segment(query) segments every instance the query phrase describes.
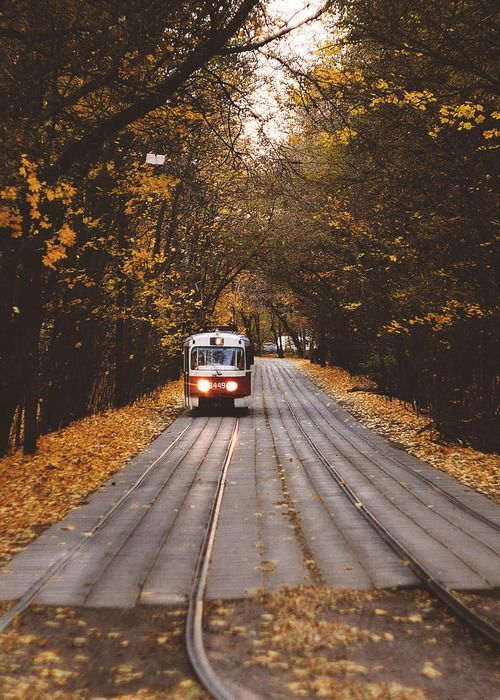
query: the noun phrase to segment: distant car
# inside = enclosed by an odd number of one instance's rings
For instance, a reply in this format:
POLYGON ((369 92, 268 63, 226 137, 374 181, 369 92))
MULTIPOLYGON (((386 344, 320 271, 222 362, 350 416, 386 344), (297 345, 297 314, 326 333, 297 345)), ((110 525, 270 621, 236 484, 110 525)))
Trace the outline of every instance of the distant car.
POLYGON ((262 348, 262 352, 266 354, 276 353, 278 350, 276 343, 275 343, 271 341, 267 341, 263 343, 262 348))

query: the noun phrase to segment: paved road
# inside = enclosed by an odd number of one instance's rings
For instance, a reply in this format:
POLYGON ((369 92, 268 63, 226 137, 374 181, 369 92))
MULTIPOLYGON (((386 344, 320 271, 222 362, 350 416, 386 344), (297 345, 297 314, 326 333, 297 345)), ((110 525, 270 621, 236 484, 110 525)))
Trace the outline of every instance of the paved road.
MULTIPOLYGON (((252 405, 248 415, 241 417, 238 439, 229 471, 209 579, 208 598, 243 597, 255 589, 314 583, 363 589, 417 584, 411 572, 376 534, 339 489, 296 422, 373 512, 446 585, 462 590, 497 588, 500 584, 500 533, 472 514, 471 510, 500 524, 500 510, 492 502, 395 447, 360 424, 312 384, 288 361, 258 360, 252 405)), ((233 415, 192 417, 185 414, 91 497, 89 503, 71 513, 16 556, 0 576, 0 600, 20 597, 51 564, 73 548, 77 550, 37 596, 37 603, 123 607, 145 604, 170 604, 186 600, 221 465, 237 418, 233 415), (103 518, 152 463, 157 462, 140 484, 103 523, 103 518), (175 438, 179 441, 165 453, 175 438)))

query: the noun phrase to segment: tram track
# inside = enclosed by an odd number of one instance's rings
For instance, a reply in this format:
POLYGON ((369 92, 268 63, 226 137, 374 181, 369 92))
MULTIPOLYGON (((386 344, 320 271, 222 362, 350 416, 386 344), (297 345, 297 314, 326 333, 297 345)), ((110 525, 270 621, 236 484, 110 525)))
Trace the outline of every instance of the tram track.
MULTIPOLYGON (((310 578, 313 585, 324 585, 324 581, 312 551, 309 546, 301 524, 301 517, 295 505, 294 499, 291 496, 287 487, 285 472, 281 464, 281 460, 278 448, 275 430, 272 424, 267 402, 263 393, 262 402, 266 424, 266 426, 270 433, 273 447, 274 458, 276 463, 277 470, 281 485, 287 516, 293 529, 295 537, 299 544, 301 549, 305 566, 307 567, 310 578)), ((309 480, 312 487, 316 492, 318 497, 320 495, 315 488, 313 483, 309 480)))
MULTIPOLYGON (((363 435, 363 441, 375 452, 420 481, 424 483, 437 493, 448 500, 461 510, 491 528, 500 531, 500 522, 494 521, 471 507, 466 503, 444 489, 426 476, 417 472, 392 455, 383 454, 379 449, 370 439, 363 435)), ((320 404, 317 407, 318 411, 323 417, 328 422, 324 415, 327 411, 337 422, 340 418, 331 407, 320 404)), ((310 386, 306 379, 299 373, 299 383, 303 386, 305 390, 310 390, 310 386)), ((280 370, 288 376, 294 382, 297 375, 293 376, 288 368, 280 365, 280 370)), ((352 446, 357 448, 351 439, 342 432, 342 437, 351 443, 352 446)), ((329 425, 338 432, 338 429, 331 424, 329 425)))
MULTIPOLYGON (((215 673, 206 653, 203 635, 203 620, 204 598, 211 555, 212 553, 227 473, 237 438, 240 419, 236 419, 225 455, 195 571, 192 588, 188 600, 188 608, 186 624, 186 645, 189 658, 196 675, 204 687, 218 700, 233 700, 238 697, 259 698, 255 694, 243 689, 239 693, 234 687, 230 687, 215 673)), ((184 436, 193 425, 192 420, 127 490, 116 503, 112 505, 88 533, 86 537, 60 556, 30 587, 24 594, 0 619, 0 633, 4 632, 18 616, 25 611, 50 580, 60 572, 68 563, 106 524, 110 519, 129 499, 162 460, 184 436)), ((189 450, 186 451, 177 462, 172 473, 179 467, 189 450)), ((218 434, 217 429, 207 450, 208 450, 218 434)), ((163 486, 162 491, 169 482, 170 476, 163 486)), ((192 479, 196 479, 197 471, 192 479)))
MULTIPOLYGON (((114 550, 105 565, 94 578, 89 585, 89 590, 83 602, 84 605, 91 605, 93 587, 97 584, 98 580, 104 576, 106 572, 112 565, 118 555, 138 530, 145 519, 149 508, 144 510, 139 520, 134 525, 133 529, 126 535, 124 539, 117 542, 114 550)), ((139 587, 141 591, 148 574, 154 567, 155 563, 162 548, 176 524, 178 518, 188 496, 189 491, 186 491, 180 503, 176 513, 162 535, 160 542, 156 546, 156 550, 147 567, 146 572, 142 575, 139 587)), ((153 500, 148 505, 151 507, 158 502, 162 495, 168 487, 174 474, 181 466, 189 453, 189 449, 187 449, 176 462, 168 477, 162 485, 155 495, 153 500)), ((218 426, 205 450, 205 457, 216 440, 216 439, 221 426, 221 421, 218 426)), ((191 487, 198 476, 201 464, 194 473, 191 482, 191 487)), ((207 427, 208 420, 200 430, 194 441, 195 443, 199 436, 207 427)))
POLYGON ((280 392, 293 420, 309 445, 343 493, 358 511, 369 523, 400 558, 404 560, 424 586, 428 590, 442 602, 461 620, 496 646, 500 646, 500 630, 464 603, 456 593, 441 582, 426 565, 422 563, 394 533, 389 530, 365 504, 356 491, 346 481, 331 461, 315 443, 301 423, 281 384, 280 392))
POLYGON ((140 476, 126 491, 104 514, 92 528, 86 533, 85 537, 59 556, 46 570, 42 575, 37 578, 14 605, 0 617, 0 633, 4 632, 19 614, 23 613, 51 579, 58 574, 74 555, 78 553, 106 524, 119 509, 141 485, 162 460, 175 446, 192 426, 194 422, 190 422, 169 444, 162 452, 140 476))
POLYGON ((204 600, 208 577, 208 573, 214 544, 226 479, 227 473, 238 435, 239 419, 235 424, 222 466, 218 482, 195 570, 193 582, 188 601, 188 607, 186 623, 186 647, 191 664, 198 678, 207 691, 217 700, 234 700, 234 692, 215 671, 208 657, 203 637, 204 600))
MULTIPOLYGON (((339 431, 338 427, 326 421, 331 430, 355 450, 361 456, 363 460, 367 460, 371 463, 370 468, 376 468, 396 485, 405 491, 423 507, 428 507, 420 495, 383 466, 369 457, 344 433, 339 431)), ((331 436, 320 427, 309 409, 305 406, 306 400, 309 405, 311 401, 301 393, 300 397, 294 394, 308 418, 314 424, 315 428, 347 461, 352 462, 348 456, 338 443, 332 441, 331 436)), ((456 520, 452 520, 443 513, 438 513, 437 516, 454 528, 456 528, 472 540, 479 546, 488 549, 492 555, 499 556, 499 551, 491 546, 489 542, 481 541, 477 536, 463 528, 456 520)), ((413 518, 392 503, 384 491, 372 482, 373 487, 377 489, 382 497, 388 500, 388 505, 395 507, 407 517, 413 518)), ((455 556, 477 574, 480 575, 469 562, 465 562, 455 551, 455 556)), ((420 523, 419 526, 433 539, 434 534, 420 523)), ((369 476, 357 465, 356 469, 365 479, 369 476)), ((314 406, 315 410, 322 416, 324 416, 320 407, 314 406)), ((288 383, 289 390, 293 393, 293 385, 288 383)))
MULTIPOLYGON (((210 564, 229 465, 237 440, 240 420, 236 418, 225 453, 195 569, 192 586, 188 598, 188 606, 186 622, 186 648, 190 662, 199 681, 216 700, 257 700, 260 696, 245 688, 225 682, 214 670, 206 652, 203 628, 204 600, 210 564)), ((58 557, 7 612, 0 617, 0 633, 4 632, 20 614, 24 612, 43 590, 46 585, 63 570, 66 565, 103 529, 117 511, 124 506, 166 455, 176 446, 197 421, 190 420, 189 424, 180 432, 115 503, 110 507, 93 527, 87 532, 85 537, 58 557)), ((166 488, 172 476, 182 463, 189 451, 189 446, 176 461, 174 467, 156 497, 166 488)), ((114 549, 104 567, 104 572, 130 537, 130 532, 114 549)), ((205 451, 207 454, 218 435, 222 420, 217 427, 205 451)), ((178 516, 178 512, 162 541, 167 539, 168 533, 173 527, 178 516)), ((92 584, 85 600, 87 604, 92 595, 92 584)), ((199 468, 193 475, 193 484, 198 474, 199 468)), ((206 420, 201 432, 208 426, 206 420)), ((186 500, 186 494, 182 502, 186 500)))
MULTIPOLYGON (((4 631, 19 614, 26 610, 48 583, 57 576, 78 552, 96 537, 119 509, 126 506, 130 498, 170 451, 185 437, 180 454, 174 453, 168 462, 171 470, 166 478, 161 471, 157 475, 161 483, 150 503, 156 503, 169 484, 171 478, 202 435, 198 456, 192 460, 193 474, 186 475, 186 490, 175 504, 178 508, 169 526, 146 557, 150 569, 140 574, 144 583, 180 514, 195 506, 187 504, 187 497, 199 474, 201 466, 208 455, 214 468, 207 481, 210 485, 203 507, 203 520, 197 521, 199 528, 192 560, 195 564, 191 588, 189 593, 186 623, 186 650, 194 672, 205 689, 217 700, 257 700, 260 696, 217 672, 208 655, 204 630, 204 616, 205 600, 211 597, 206 587, 210 572, 217 574, 216 567, 211 563, 215 543, 224 542, 224 514, 221 521, 221 540, 216 535, 221 513, 228 473, 240 430, 240 420, 235 416, 230 422, 225 419, 190 420, 188 425, 175 437, 115 503, 114 502, 81 539, 61 554, 0 619, 0 632, 4 631)), ((439 599, 460 619, 495 645, 500 645, 500 631, 466 604, 452 588, 444 584, 425 560, 413 555, 411 546, 391 530, 387 523, 364 497, 337 468, 327 440, 339 454, 343 451, 335 441, 335 432, 351 445, 352 451, 344 456, 347 461, 355 450, 366 460, 374 460, 367 450, 363 451, 363 440, 358 434, 350 440, 348 427, 335 426, 333 418, 326 418, 336 415, 324 405, 316 406, 311 389, 279 362, 260 368, 258 380, 266 390, 262 395, 262 414, 259 419, 267 428, 278 468, 290 449, 300 462, 312 494, 309 498, 314 504, 315 492, 319 508, 324 510, 337 526, 330 506, 323 502, 320 488, 315 480, 318 473, 324 474, 323 468, 339 487, 338 498, 360 523, 356 511, 368 522, 363 527, 374 540, 379 540, 368 525, 379 535, 381 539, 399 558, 404 561, 426 589, 439 599), (280 440, 280 430, 287 435, 286 441, 280 440), (265 399, 274 394, 275 405, 265 399), (312 474, 307 470, 314 464, 312 474), (355 508, 355 513, 348 502, 355 508)), ((98 563, 92 562, 95 568, 88 580, 89 590, 83 600, 85 605, 93 607, 93 587, 120 554, 121 548, 135 536, 135 529, 146 524, 145 510, 137 515, 132 528, 119 530, 119 537, 98 563)), ((278 473, 286 500, 289 518, 297 517, 293 536, 305 545, 312 530, 302 532, 300 503, 287 494, 287 464, 285 469, 278 473)), ((310 566, 311 583, 322 586, 321 563, 320 557, 312 572, 310 566)), ((366 563, 349 540, 349 531, 338 530, 359 561, 360 568, 364 568, 366 563)), ((314 558, 313 550, 302 547, 303 563, 310 564, 314 558)), ((420 479, 444 497, 448 493, 425 478, 420 479)), ((419 480, 420 475, 396 460, 387 457, 419 480)), ((491 521, 485 517, 477 517, 484 527, 491 521)), ((385 456, 376 446, 366 441, 381 457, 385 456)), ((242 423, 240 443, 244 443, 245 427, 242 423)), ((257 440, 256 436, 254 461, 257 466, 257 440)), ((329 489, 331 482, 325 475, 323 479, 329 489)), ((314 526, 314 517, 307 522, 309 528, 314 526)), ((367 570, 367 576, 375 587, 375 582, 367 570)), ((264 535, 259 530, 259 541, 264 541, 264 535)), ((234 459, 236 466, 240 453, 239 449, 234 459)), ((148 486, 157 485, 154 477, 148 486)), ((476 514, 473 509, 469 509, 471 517, 476 514)), ((231 499, 230 486, 226 498, 231 499)), ((454 524, 452 517, 448 522, 454 524)))
MULTIPOLYGON (((358 565, 363 571, 371 587, 376 587, 375 582, 373 577, 367 569, 361 555, 357 550, 356 544, 349 539, 348 533, 343 529, 337 526, 334 519, 333 524, 338 532, 343 544, 352 551, 358 565)), ((301 465, 311 489, 316 495, 318 506, 324 509, 331 520, 332 517, 330 510, 326 505, 321 492, 317 487, 314 480, 304 464, 304 460, 298 456, 301 465)), ((265 403, 264 404, 266 419, 270 430, 273 434, 273 442, 275 442, 274 433, 269 412, 265 403)), ((277 407, 282 426, 286 426, 282 410, 278 403, 277 407)), ((288 430, 287 431, 291 445, 295 444, 288 430)), ((266 375, 267 385, 271 387, 269 376, 266 375)), ((309 560, 315 557, 309 555, 309 560)), ((296 448, 294 447, 296 453, 298 454, 296 448)))

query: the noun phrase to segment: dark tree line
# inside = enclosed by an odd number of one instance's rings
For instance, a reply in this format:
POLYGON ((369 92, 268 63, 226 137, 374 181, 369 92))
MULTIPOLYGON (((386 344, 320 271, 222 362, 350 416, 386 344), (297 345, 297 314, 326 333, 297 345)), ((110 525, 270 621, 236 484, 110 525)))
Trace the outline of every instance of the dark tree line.
POLYGON ((295 312, 306 315, 315 341, 314 359, 370 374, 385 393, 402 398, 431 413, 443 434, 491 449, 498 447, 498 282, 496 274, 497 197, 496 192, 499 106, 496 49, 499 22, 492 3, 417 2, 359 0, 337 3, 330 39, 313 67, 300 70, 295 64, 288 67, 300 86, 290 91, 290 106, 295 116, 294 132, 282 150, 275 177, 282 192, 277 219, 276 234, 261 264, 274 286, 278 269, 283 289, 294 292, 295 312))
POLYGON ((276 38, 265 34, 264 12, 258 0, 169 2, 145 1, 77 3, 73 0, 2 2, 0 21, 0 84, 2 92, 0 130, 3 160, 0 182, 0 455, 12 445, 22 443, 26 452, 34 452, 38 434, 110 405, 121 406, 177 373, 179 337, 201 321, 203 308, 213 309, 218 297, 245 263, 243 237, 249 233, 258 241, 259 222, 251 218, 234 233, 236 213, 232 201, 246 176, 234 145, 242 129, 237 100, 252 83, 252 49, 276 38), (143 165, 146 150, 166 154, 165 166, 157 168, 143 165), (231 178, 232 189, 222 187, 231 178))
POLYGON ((312 340, 316 359, 371 374, 384 392, 406 399, 432 414, 443 433, 494 448, 497 393, 496 167, 499 109, 496 49, 498 26, 492 3, 385 0, 332 1, 330 35, 314 63, 302 68, 282 57, 279 64, 294 77, 287 101, 295 125, 288 141, 263 154, 243 135, 244 102, 256 79, 256 51, 290 29, 268 33, 264 5, 257 0, 164 2, 76 3, 72 0, 51 2, 2 2, 0 22, 0 141, 4 158, 0 184, 0 455, 16 444, 34 452, 37 435, 110 405, 122 406, 176 374, 181 338, 212 316, 227 315, 231 305, 258 342, 287 334, 304 353, 312 340), (146 150, 166 155, 162 167, 143 164, 146 150))

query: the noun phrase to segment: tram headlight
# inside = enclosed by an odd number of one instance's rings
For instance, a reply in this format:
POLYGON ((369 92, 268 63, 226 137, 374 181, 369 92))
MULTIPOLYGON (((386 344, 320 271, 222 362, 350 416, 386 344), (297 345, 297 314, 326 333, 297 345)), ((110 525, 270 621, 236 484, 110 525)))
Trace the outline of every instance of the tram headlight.
POLYGON ((238 387, 238 383, 235 381, 230 380, 230 381, 227 382, 226 387, 226 388, 228 392, 232 392, 236 391, 238 387))
POLYGON ((210 382, 206 379, 200 379, 197 383, 197 387, 202 393, 206 393, 210 390, 211 386, 210 382))

